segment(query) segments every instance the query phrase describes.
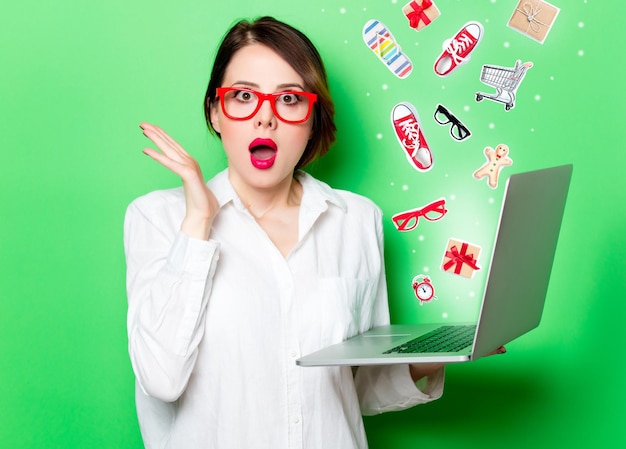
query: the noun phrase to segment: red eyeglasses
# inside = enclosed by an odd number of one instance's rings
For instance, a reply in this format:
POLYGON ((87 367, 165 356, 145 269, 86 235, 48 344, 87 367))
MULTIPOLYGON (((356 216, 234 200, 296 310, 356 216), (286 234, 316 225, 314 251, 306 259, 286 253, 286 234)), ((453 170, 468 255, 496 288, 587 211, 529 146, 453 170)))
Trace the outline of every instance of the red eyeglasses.
POLYGON ((412 230, 418 226, 419 217, 423 217, 429 221, 436 221, 442 218, 448 211, 445 207, 445 199, 441 198, 421 208, 406 211, 393 215, 392 219, 398 231, 406 232, 412 230))
POLYGON ((227 117, 234 120, 247 120, 253 117, 259 110, 264 101, 269 101, 272 109, 276 117, 285 123, 294 124, 304 123, 309 119, 313 106, 317 100, 317 95, 309 92, 289 91, 266 94, 251 89, 238 87, 219 87, 217 90, 217 96, 219 97, 222 110, 227 117))

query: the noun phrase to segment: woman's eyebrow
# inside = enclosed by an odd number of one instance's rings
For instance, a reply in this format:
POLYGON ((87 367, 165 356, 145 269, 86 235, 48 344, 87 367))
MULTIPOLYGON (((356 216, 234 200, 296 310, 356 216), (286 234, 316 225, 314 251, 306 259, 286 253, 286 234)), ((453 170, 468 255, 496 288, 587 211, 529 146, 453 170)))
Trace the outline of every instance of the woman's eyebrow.
POLYGON ((278 89, 281 90, 286 89, 290 89, 297 88, 303 91, 305 90, 303 86, 301 84, 297 83, 285 83, 277 86, 278 89))
MULTIPOLYGON (((293 83, 282 83, 276 86, 276 91, 286 90, 287 89, 293 89, 295 88, 304 92, 305 88, 299 83, 295 82, 293 83)), ((259 84, 252 82, 243 80, 239 80, 235 82, 230 86, 241 85, 246 86, 252 88, 257 89, 261 88, 259 84)))
POLYGON ((243 80, 239 80, 232 83, 231 86, 239 85, 243 85, 249 87, 256 88, 257 90, 260 86, 258 84, 251 82, 243 80))

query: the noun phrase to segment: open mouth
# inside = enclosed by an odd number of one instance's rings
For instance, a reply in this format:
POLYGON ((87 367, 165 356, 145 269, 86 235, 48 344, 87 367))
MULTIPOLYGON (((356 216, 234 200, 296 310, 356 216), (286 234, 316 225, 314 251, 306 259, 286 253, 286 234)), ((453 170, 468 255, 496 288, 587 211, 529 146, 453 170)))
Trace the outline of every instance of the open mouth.
POLYGON ((249 145, 250 159, 253 166, 259 169, 267 169, 273 166, 276 158, 277 150, 277 146, 274 140, 257 138, 249 145))

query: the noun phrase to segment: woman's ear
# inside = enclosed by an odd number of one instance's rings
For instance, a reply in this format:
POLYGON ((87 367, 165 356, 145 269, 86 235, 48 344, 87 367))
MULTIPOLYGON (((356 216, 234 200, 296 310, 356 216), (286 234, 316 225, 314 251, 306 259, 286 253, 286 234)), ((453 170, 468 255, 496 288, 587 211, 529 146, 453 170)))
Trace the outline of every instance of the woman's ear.
POLYGON ((210 111, 210 117, 211 123, 214 129, 219 135, 220 131, 221 133, 219 123, 218 102, 216 101, 212 103, 214 104, 209 105, 210 111))

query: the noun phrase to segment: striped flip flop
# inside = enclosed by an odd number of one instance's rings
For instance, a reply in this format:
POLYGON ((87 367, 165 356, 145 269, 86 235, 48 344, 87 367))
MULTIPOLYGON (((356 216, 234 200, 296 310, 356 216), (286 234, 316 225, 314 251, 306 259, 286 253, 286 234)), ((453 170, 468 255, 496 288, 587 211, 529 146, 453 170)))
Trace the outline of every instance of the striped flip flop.
POLYGON ((365 25, 363 29, 363 39, 366 44, 390 70, 393 73, 399 78, 406 78, 412 71, 412 64, 408 57, 402 52, 400 46, 395 40, 393 36, 384 24, 377 20, 369 20, 365 25))

